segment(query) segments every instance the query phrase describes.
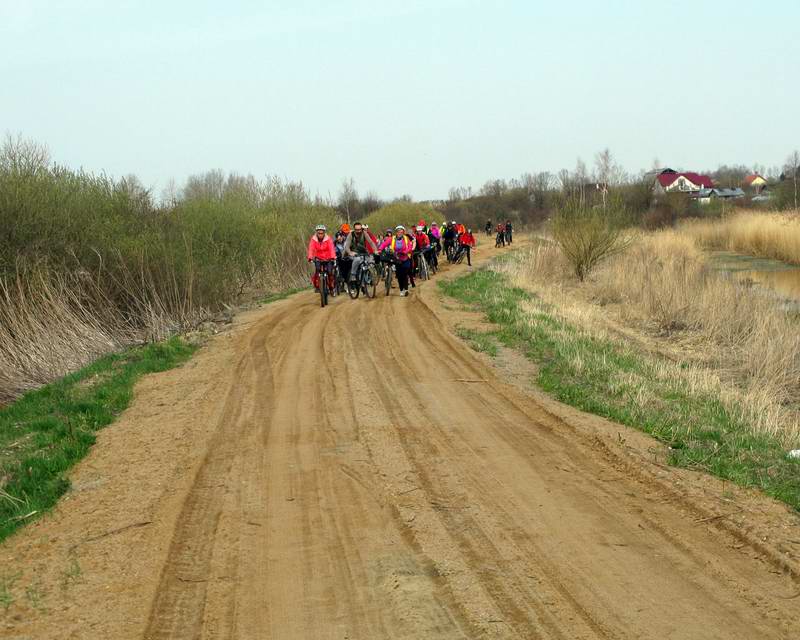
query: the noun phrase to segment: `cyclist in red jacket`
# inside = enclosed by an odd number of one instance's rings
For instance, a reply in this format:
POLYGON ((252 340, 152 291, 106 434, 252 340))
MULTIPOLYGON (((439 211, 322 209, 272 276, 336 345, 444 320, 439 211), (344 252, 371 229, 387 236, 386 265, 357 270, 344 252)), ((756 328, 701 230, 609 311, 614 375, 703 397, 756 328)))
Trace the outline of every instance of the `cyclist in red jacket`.
MULTIPOLYGON (((320 261, 320 270, 327 272, 329 288, 332 292, 335 288, 335 284, 334 271, 332 267, 336 259, 336 253, 335 246, 332 239, 327 234, 325 225, 316 225, 315 234, 310 238, 307 255, 308 262, 316 261, 320 261)), ((316 268, 315 272, 311 279, 315 289, 319 290, 319 281, 316 268)))
POLYGON ((465 251, 468 264, 468 266, 471 266, 471 249, 475 247, 476 242, 471 229, 467 229, 459 235, 458 239, 460 250, 465 251))

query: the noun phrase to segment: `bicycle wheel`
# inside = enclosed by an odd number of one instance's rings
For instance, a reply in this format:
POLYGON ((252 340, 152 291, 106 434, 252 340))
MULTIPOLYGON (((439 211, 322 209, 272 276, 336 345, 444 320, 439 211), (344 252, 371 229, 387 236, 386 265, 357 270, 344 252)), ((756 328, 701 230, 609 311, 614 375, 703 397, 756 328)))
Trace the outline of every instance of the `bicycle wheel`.
POLYGON ((361 287, 361 283, 362 275, 359 273, 354 284, 351 282, 348 289, 348 293, 351 299, 356 300, 359 296, 361 287))
POLYGON ((321 301, 321 307, 325 307, 327 303, 328 299, 328 281, 327 274, 324 270, 320 270, 319 275, 319 286, 321 301))
POLYGON ((385 296, 389 296, 392 284, 392 278, 393 270, 391 264, 387 264, 385 268, 386 271, 384 280, 385 282, 385 296))
POLYGON ((378 277, 374 267, 371 266, 364 270, 363 285, 365 295, 369 298, 375 298, 378 280, 378 277))
POLYGON ((427 260, 424 255, 421 254, 419 260, 419 273, 420 279, 424 281, 428 280, 430 276, 428 267, 427 260))

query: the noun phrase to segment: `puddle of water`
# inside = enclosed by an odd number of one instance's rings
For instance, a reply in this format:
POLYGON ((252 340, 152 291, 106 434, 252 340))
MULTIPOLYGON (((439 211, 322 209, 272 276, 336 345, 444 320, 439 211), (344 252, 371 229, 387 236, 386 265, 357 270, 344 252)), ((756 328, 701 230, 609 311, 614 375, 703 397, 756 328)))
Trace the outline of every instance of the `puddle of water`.
POLYGON ((755 285, 771 290, 783 298, 800 303, 800 267, 778 261, 727 252, 713 252, 710 256, 709 264, 713 268, 746 285, 755 285))

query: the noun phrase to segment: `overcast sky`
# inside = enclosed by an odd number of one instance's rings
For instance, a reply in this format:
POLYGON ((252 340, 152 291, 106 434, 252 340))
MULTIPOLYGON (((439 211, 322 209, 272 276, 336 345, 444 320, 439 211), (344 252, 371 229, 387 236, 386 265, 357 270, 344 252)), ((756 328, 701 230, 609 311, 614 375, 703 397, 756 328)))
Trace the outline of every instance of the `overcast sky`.
POLYGON ((651 167, 656 156, 663 165, 699 170, 727 163, 778 165, 800 142, 800 37, 800 2, 668 1, 405 0, 284 1, 124 0, 0 0, 0 130, 45 143, 59 163, 120 176, 133 172, 158 192, 168 180, 215 168, 260 176, 272 174, 303 180, 313 193, 336 194, 343 177, 353 177, 359 190, 375 189, 383 198, 408 193, 418 198, 444 197, 451 186, 479 186, 488 179, 574 166, 579 155, 591 165, 595 153, 606 145, 630 172, 651 167))

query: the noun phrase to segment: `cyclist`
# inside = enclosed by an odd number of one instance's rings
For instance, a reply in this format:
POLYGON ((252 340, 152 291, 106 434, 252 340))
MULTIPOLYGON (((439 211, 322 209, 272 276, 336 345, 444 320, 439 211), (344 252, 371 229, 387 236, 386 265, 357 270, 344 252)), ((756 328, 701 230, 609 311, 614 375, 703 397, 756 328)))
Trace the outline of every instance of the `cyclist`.
POLYGON ((352 287, 356 280, 367 256, 377 252, 377 246, 371 236, 360 222, 353 223, 353 229, 346 239, 343 248, 343 256, 352 258, 352 262, 349 273, 349 283, 352 287))
MULTIPOLYGON (((321 269, 326 272, 328 279, 329 290, 335 290, 335 280, 332 266, 336 258, 336 250, 332 239, 327 234, 327 229, 325 225, 320 224, 316 226, 314 235, 310 238, 307 255, 308 263, 317 260, 321 262, 321 269)), ((311 281, 317 291, 319 289, 319 281, 316 269, 311 281)))
POLYGON ((411 258, 413 253, 414 245, 413 241, 405 234, 405 226, 399 225, 395 228, 393 236, 384 238, 379 248, 380 251, 387 251, 394 256, 395 260, 397 278, 400 290, 400 294, 403 298, 408 295, 409 276, 412 268, 412 262, 411 258))
POLYGON ((442 234, 444 250, 448 261, 451 261, 454 253, 457 236, 454 223, 447 225, 442 234))
POLYGON ((505 239, 507 244, 512 244, 512 239, 513 227, 511 221, 507 220, 504 227, 505 235, 505 239))
POLYGON ((344 282, 348 281, 351 264, 351 259, 345 259, 344 252, 344 246, 347 234, 340 230, 336 235, 334 243, 336 252, 336 259, 341 277, 344 282))
POLYGON ((485 227, 485 232, 488 237, 491 233, 491 232, 493 225, 491 219, 487 219, 487 221, 485 227))
POLYGON ((419 223, 416 227, 416 232, 414 236, 415 244, 415 269, 419 268, 418 261, 426 259, 431 245, 429 237, 425 230, 425 226, 419 223))
POLYGON ((505 227, 503 223, 499 223, 496 228, 496 234, 497 232, 496 241, 496 247, 505 246, 505 227))
POLYGON ((466 229, 464 233, 460 234, 458 239, 459 245, 459 252, 466 252, 466 255, 468 266, 471 266, 471 249, 475 247, 476 242, 471 229, 466 229))
POLYGON ((365 223, 364 222, 363 227, 363 228, 372 240, 376 247, 377 247, 378 243, 378 240, 374 233, 369 229, 369 225, 365 223))
POLYGON ((434 267, 438 268, 438 255, 441 251, 441 236, 437 225, 434 221, 428 231, 428 236, 430 247, 428 254, 430 262, 434 267))

